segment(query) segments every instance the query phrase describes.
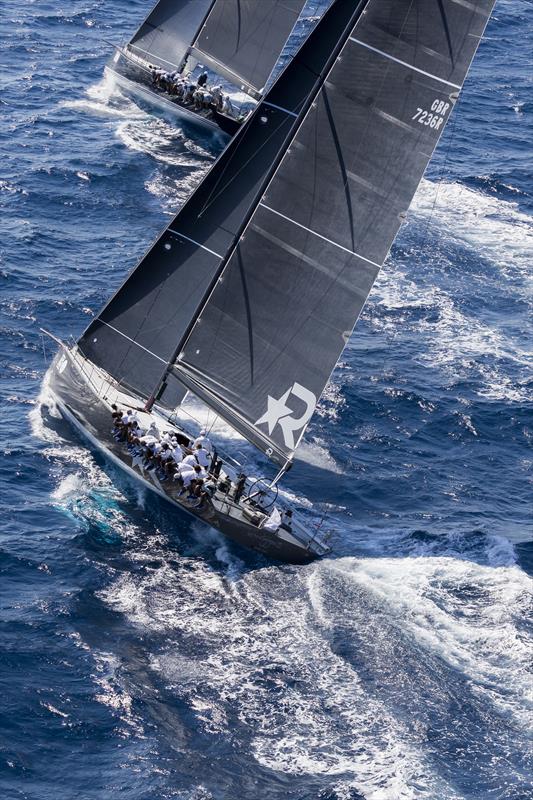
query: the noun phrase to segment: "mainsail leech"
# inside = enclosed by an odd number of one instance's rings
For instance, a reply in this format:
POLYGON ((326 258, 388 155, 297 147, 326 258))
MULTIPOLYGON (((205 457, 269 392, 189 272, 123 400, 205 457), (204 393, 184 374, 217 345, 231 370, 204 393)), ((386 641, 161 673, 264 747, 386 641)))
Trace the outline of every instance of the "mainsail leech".
POLYGON ((316 404, 344 347, 344 332, 353 328, 399 228, 458 95, 454 87, 462 85, 494 2, 488 0, 460 5, 452 0, 370 0, 297 132, 235 250, 183 348, 174 373, 179 377, 196 376, 195 393, 224 416, 226 404, 241 421, 238 430, 257 444, 257 430, 270 441, 271 455, 290 459, 303 434, 316 404))
POLYGON ((229 79, 234 81, 234 76, 240 77, 247 91, 258 96, 263 90, 278 58, 305 4, 305 0, 260 0, 218 0, 211 9, 193 46, 193 54, 197 49, 199 58, 216 71, 220 71, 221 65, 227 66, 229 79))
POLYGON ((82 351, 116 377, 122 368, 130 384, 149 397, 149 384, 162 364, 145 365, 147 357, 132 341, 170 361, 178 342, 180 351, 170 373, 279 464, 290 460, 359 314, 396 235, 455 102, 491 12, 495 0, 368 0, 355 7, 352 0, 336 0, 305 44, 170 226, 204 245, 203 249, 167 231, 79 342, 82 351), (120 331, 127 345, 113 339, 108 324, 120 331), (164 248, 169 246, 179 251, 164 264, 164 248), (221 260, 205 248, 225 256, 221 260), (135 369, 138 360, 144 372, 135 369))

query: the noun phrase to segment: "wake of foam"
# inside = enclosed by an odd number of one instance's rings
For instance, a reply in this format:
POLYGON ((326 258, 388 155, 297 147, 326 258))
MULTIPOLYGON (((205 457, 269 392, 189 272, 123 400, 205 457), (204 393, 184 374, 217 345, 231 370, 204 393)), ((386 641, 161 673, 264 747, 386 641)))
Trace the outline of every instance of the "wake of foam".
POLYGON ((472 691, 502 714, 512 717, 525 732, 529 726, 533 698, 530 653, 532 644, 521 629, 520 620, 525 617, 533 595, 533 582, 518 566, 486 567, 467 561, 440 557, 410 559, 367 559, 360 561, 350 558, 341 559, 324 567, 340 574, 344 581, 352 582, 378 600, 387 610, 387 614, 425 651, 436 655, 469 678, 472 691))
MULTIPOLYGON (((531 353, 516 335, 517 319, 509 328, 507 315, 497 318, 491 313, 482 319, 479 312, 468 313, 463 291, 453 298, 451 292, 426 277, 426 270, 418 270, 415 266, 432 258, 431 253, 418 250, 390 259, 381 273, 370 299, 370 309, 375 302, 387 313, 371 317, 374 327, 396 331, 400 323, 417 333, 417 360, 424 364, 441 368, 455 381, 459 378, 478 381, 477 394, 492 399, 525 402, 528 398, 528 377, 531 364, 531 353)), ((516 204, 477 192, 456 183, 442 183, 437 185, 425 180, 421 185, 413 204, 414 225, 419 220, 431 220, 432 228, 441 232, 447 246, 459 242, 497 265, 503 280, 503 290, 530 305, 532 296, 528 283, 530 254, 533 248, 533 227, 531 218, 518 210, 516 204)), ((480 277, 475 275, 475 280, 480 286, 480 277)), ((444 252, 444 243, 438 248, 444 252)), ((502 280, 492 278, 498 284, 502 280)))
POLYGON ((61 437, 50 426, 46 424, 45 418, 46 412, 54 419, 59 420, 62 418, 54 398, 50 389, 50 376, 48 370, 44 376, 39 394, 31 411, 28 416, 33 436, 42 441, 52 443, 57 443, 61 441, 61 437))
POLYGON ((236 736, 235 715, 251 736, 251 750, 257 762, 272 770, 300 776, 327 776, 335 779, 339 792, 354 787, 369 800, 455 799, 462 796, 438 774, 429 757, 424 731, 409 726, 359 673, 357 665, 343 653, 353 648, 364 665, 371 658, 381 622, 386 623, 382 631, 394 653, 394 638, 411 640, 422 653, 437 657, 466 677, 486 708, 510 716, 524 730, 527 723, 525 704, 530 685, 527 675, 529 650, 517 623, 532 585, 517 567, 491 568, 450 558, 343 559, 322 562, 297 573, 270 568, 247 573, 229 552, 218 551, 226 574, 216 574, 201 562, 182 560, 177 566, 164 563, 142 575, 123 573, 99 595, 112 608, 123 613, 141 630, 162 633, 169 644, 152 659, 152 668, 163 675, 168 686, 187 703, 206 733, 236 736), (195 641, 194 654, 176 654, 172 641, 195 641), (343 631, 340 650, 336 642, 343 631))
POLYGON ((465 242, 488 259, 499 264, 504 272, 523 271, 528 277, 533 247, 533 219, 519 210, 517 204, 473 190, 459 183, 453 182, 434 183, 425 179, 421 183, 412 205, 412 212, 415 216, 430 221, 432 225, 444 231, 447 240, 465 242))
POLYGON ((106 74, 98 83, 91 86, 87 89, 85 97, 74 100, 63 101, 60 107, 88 112, 111 117, 135 119, 139 120, 148 119, 149 116, 124 95, 120 91, 111 75, 106 74))

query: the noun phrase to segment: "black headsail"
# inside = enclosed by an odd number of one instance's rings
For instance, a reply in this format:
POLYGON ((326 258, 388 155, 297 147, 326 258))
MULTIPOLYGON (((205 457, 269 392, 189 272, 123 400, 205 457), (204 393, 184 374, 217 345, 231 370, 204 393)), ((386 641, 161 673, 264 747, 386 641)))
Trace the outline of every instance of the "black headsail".
POLYGON ((307 113, 187 339, 174 367, 174 374, 251 441, 280 463, 292 456, 392 244, 459 93, 495 0, 369 0, 307 113))
MULTIPOLYGON (((489 0, 371 0, 354 6, 353 0, 336 0, 327 14, 157 244, 79 341, 83 353, 145 397, 157 371, 176 347, 172 376, 190 389, 279 464, 291 458, 392 243, 455 102, 495 1, 489 0)), ((169 403, 163 383, 163 403, 169 403)))
POLYGON ((191 55, 253 96, 258 97, 275 65, 286 42, 305 4, 305 0, 160 0, 131 40, 129 46, 145 58, 168 67, 181 68, 187 56, 191 55))
POLYGON ((258 106, 254 113, 219 158, 169 226, 81 337, 78 344, 80 351, 125 387, 147 400, 157 388, 160 404, 172 409, 181 397, 182 387, 170 374, 166 376, 165 383, 159 388, 161 375, 172 361, 211 288, 213 278, 223 266, 300 121, 301 113, 346 28, 363 4, 353 0, 336 1, 258 106))
POLYGON ((154 61, 159 65, 177 68, 181 65, 193 41, 197 35, 213 3, 213 0, 160 0, 153 9, 130 41, 129 46, 145 59, 154 61))
POLYGON ((216 0, 193 47, 193 54, 230 80, 236 82, 252 95, 261 93, 298 18, 305 4, 305 0, 216 0))

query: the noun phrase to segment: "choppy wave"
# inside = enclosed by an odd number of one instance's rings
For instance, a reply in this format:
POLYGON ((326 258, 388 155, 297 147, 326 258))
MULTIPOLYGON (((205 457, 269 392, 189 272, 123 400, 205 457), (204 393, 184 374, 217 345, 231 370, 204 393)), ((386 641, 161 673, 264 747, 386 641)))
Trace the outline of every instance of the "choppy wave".
MULTIPOLYGON (((0 35, 6 56, 1 103, 6 135, 1 139, 0 224, 2 419, 0 530, 3 744, 0 775, 4 796, 65 800, 79 796, 198 800, 229 798, 286 800, 526 800, 532 797, 530 750, 532 601, 529 497, 531 460, 529 340, 532 249, 527 42, 529 2, 501 0, 458 110, 454 135, 441 146, 444 179, 423 181, 408 218, 280 493, 299 506, 305 518, 333 532, 333 557, 301 568, 271 565, 200 524, 184 518, 91 453, 62 420, 45 383, 41 325, 66 339, 77 334, 217 155, 215 144, 138 106, 101 74, 112 41, 124 41, 146 11, 144 0, 70 0, 60 7, 6 0, 0 35)), ((261 474, 265 464, 247 443, 199 404, 189 400, 179 418, 194 431, 206 426, 220 447, 240 456, 250 474, 261 474)))
POLYGON ((530 265, 533 248, 533 220, 530 215, 520 210, 519 204, 467 188, 464 183, 443 181, 437 183, 424 179, 415 196, 411 211, 416 216, 437 229, 437 244, 444 244, 448 249, 453 242, 465 242, 479 254, 498 265, 505 275, 512 275, 513 271, 526 272, 526 278, 531 278, 530 265))
MULTIPOLYGON (((510 717, 519 728, 527 732, 531 682, 528 644, 519 622, 531 599, 531 582, 517 566, 483 566, 447 557, 345 559, 324 562, 295 575, 270 568, 249 573, 243 572, 243 564, 230 558, 222 573, 212 572, 199 562, 163 563, 140 574, 124 573, 100 595, 142 631, 155 631, 165 639, 180 640, 183 636, 203 643, 199 656, 182 654, 167 642, 152 657, 151 668, 187 705, 206 734, 235 737, 233 719, 238 718, 257 762, 276 772, 298 776, 328 776, 340 792, 355 788, 368 800, 407 798, 460 798, 428 747, 427 732, 432 712, 445 724, 453 683, 470 695, 469 701, 486 715, 510 717), (405 719, 402 707, 421 693, 429 692, 417 725, 405 719), (399 665, 394 650, 410 648, 419 666, 399 665), (440 671, 447 682, 437 689, 432 672, 440 671), (375 680, 385 690, 383 697, 370 690, 375 680)), ((496 744, 487 729, 476 746, 488 752, 496 744)))

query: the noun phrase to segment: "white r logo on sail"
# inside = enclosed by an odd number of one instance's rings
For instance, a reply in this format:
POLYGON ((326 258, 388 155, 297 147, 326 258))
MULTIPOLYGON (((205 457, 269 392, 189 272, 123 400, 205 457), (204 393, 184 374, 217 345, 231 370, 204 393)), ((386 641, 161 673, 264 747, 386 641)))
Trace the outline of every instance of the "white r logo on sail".
POLYGON ((296 381, 278 400, 268 395, 268 408, 264 415, 256 421, 255 425, 267 424, 270 436, 278 423, 282 431, 285 445, 292 452, 295 448, 295 433, 303 428, 309 421, 316 405, 317 399, 314 394, 296 381), (291 394, 304 402, 306 407, 304 413, 298 417, 293 416, 294 410, 286 404, 291 394))

